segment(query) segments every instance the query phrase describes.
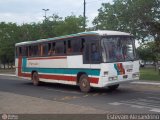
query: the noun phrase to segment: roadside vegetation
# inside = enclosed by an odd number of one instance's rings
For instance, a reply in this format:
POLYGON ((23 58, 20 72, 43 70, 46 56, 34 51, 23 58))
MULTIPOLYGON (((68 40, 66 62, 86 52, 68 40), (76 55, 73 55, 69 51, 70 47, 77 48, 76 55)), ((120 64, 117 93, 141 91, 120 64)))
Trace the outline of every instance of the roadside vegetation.
POLYGON ((11 69, 0 69, 0 74, 4 74, 2 73, 7 74, 5 73, 10 74, 15 74, 15 69, 13 68, 11 69))
POLYGON ((140 71, 140 80, 147 80, 156 81, 160 81, 160 75, 157 69, 156 71, 154 68, 141 68, 140 71))

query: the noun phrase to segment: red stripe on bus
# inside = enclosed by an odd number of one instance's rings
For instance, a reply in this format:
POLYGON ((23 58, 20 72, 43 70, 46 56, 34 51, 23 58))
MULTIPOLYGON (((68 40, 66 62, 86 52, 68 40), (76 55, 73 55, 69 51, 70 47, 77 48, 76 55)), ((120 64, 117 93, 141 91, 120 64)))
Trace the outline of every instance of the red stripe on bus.
POLYGON ((97 78, 89 77, 90 82, 93 83, 98 84, 99 78, 97 78))
POLYGON ((19 56, 18 61, 18 76, 22 76, 22 70, 21 72, 22 64, 22 56, 19 56))
POLYGON ((72 76, 67 76, 53 75, 46 75, 43 74, 39 75, 40 78, 49 79, 64 80, 67 81, 76 81, 76 77, 72 76))
POLYGON ((28 60, 38 60, 51 59, 66 59, 68 57, 63 56, 65 57, 50 57, 40 58, 42 57, 38 58, 28 58, 28 60))
MULTIPOLYGON (((54 80, 67 81, 75 81, 76 83, 76 78, 77 80, 76 76, 69 76, 55 75, 50 75, 40 74, 39 77, 40 78, 54 80)), ((98 84, 99 78, 97 78, 89 77, 90 84, 91 83, 93 83, 98 84)), ((31 79, 31 74, 25 73, 23 73, 19 76, 26 77, 30 77, 31 79)))

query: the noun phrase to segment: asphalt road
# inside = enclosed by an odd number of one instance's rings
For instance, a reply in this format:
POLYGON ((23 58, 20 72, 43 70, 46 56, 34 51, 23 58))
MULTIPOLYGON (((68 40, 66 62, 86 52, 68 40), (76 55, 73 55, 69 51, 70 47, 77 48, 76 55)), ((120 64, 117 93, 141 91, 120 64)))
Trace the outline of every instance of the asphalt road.
POLYGON ((148 85, 133 84, 129 83, 125 84, 121 84, 119 88, 118 89, 114 91, 110 91, 107 89, 93 89, 91 93, 85 94, 86 93, 81 93, 78 87, 74 86, 57 84, 51 84, 46 83, 40 86, 33 86, 30 80, 19 79, 13 76, 0 76, 0 91, 5 92, 13 93, 15 94, 29 96, 39 98, 66 103, 83 106, 93 107, 93 108, 101 110, 108 111, 111 113, 156 113, 160 114, 160 86, 148 85))

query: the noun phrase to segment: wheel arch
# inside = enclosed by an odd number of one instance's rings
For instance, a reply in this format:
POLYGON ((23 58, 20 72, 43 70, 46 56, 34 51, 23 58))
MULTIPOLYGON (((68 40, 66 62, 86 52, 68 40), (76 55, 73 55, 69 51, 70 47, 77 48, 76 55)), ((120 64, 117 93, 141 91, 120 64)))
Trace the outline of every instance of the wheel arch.
POLYGON ((76 81, 77 85, 79 85, 79 81, 81 76, 84 74, 88 76, 89 75, 85 72, 78 72, 77 75, 77 80, 76 81))
POLYGON ((38 71, 34 70, 32 70, 31 75, 31 80, 33 76, 33 74, 34 72, 38 73, 38 71))

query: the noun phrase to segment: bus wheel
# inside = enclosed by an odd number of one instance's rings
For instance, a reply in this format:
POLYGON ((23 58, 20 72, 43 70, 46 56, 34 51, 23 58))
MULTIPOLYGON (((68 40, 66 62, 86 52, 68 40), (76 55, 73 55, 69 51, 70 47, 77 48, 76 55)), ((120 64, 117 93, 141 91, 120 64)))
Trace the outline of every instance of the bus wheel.
POLYGON ((109 90, 116 90, 119 86, 119 84, 115 84, 117 85, 108 86, 109 90))
POLYGON ((79 82, 80 90, 83 92, 88 93, 90 90, 91 89, 89 79, 88 81, 88 76, 84 74, 82 75, 81 76, 79 82))
POLYGON ((39 77, 37 72, 34 72, 32 75, 32 79, 33 85, 38 86, 39 84, 39 77))

